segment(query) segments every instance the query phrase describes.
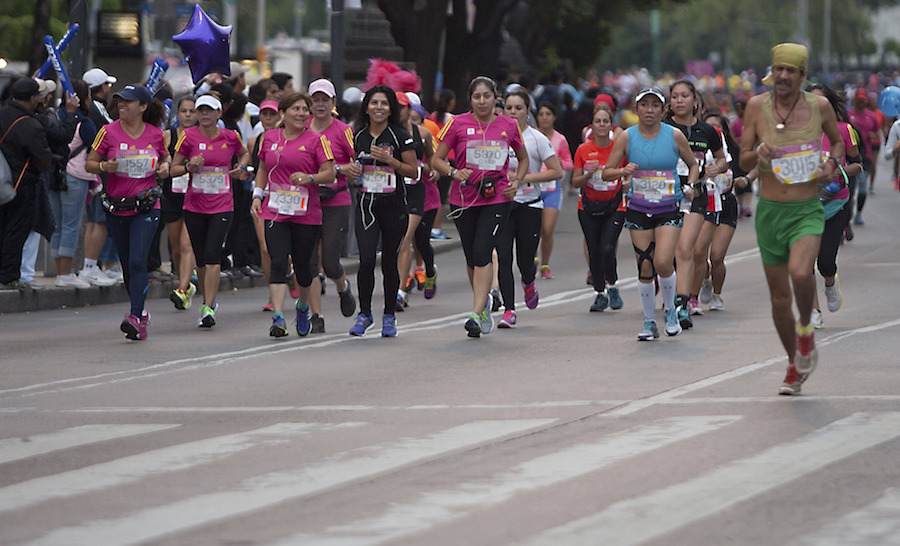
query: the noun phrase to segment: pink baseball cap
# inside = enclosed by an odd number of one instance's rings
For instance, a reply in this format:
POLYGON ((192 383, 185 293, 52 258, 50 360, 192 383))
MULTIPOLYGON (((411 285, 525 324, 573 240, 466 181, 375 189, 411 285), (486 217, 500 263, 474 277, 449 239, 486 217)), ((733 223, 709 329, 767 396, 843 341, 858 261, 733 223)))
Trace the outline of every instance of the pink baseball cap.
POLYGON ((275 100, 270 99, 262 102, 259 107, 260 111, 268 109, 277 112, 279 111, 279 103, 275 100))
POLYGON ((328 79, 318 79, 309 84, 308 93, 311 96, 317 92, 321 92, 333 99, 336 95, 334 85, 328 79))

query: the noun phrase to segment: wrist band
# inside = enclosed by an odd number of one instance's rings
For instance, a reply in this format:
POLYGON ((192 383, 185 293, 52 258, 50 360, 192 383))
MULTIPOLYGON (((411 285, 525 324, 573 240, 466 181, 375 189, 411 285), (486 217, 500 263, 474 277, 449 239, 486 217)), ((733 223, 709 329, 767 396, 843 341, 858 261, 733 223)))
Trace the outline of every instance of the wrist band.
POLYGON ((98 162, 99 168, 101 172, 106 172, 102 164, 102 160, 98 162))
POLYGON ((257 199, 257 198, 261 200, 264 198, 264 192, 263 188, 258 187, 254 187, 252 195, 252 199, 257 199))

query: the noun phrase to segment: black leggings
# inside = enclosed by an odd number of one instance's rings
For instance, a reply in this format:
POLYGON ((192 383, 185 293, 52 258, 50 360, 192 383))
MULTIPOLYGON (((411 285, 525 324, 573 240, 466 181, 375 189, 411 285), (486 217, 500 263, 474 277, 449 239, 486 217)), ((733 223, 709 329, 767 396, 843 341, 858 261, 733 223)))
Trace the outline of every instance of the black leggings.
POLYGON ((424 263, 426 275, 430 277, 435 274, 434 263, 434 250, 431 242, 430 231, 436 216, 438 209, 435 209, 425 212, 421 220, 414 233, 414 245, 421 255, 424 263))
POLYGON ((271 258, 270 284, 282 284, 287 283, 288 266, 288 256, 290 255, 299 285, 303 287, 310 287, 312 280, 312 269, 303 265, 309 264, 320 233, 321 226, 285 222, 265 221, 264 227, 266 244, 271 258))
POLYGON ((511 202, 506 202, 467 208, 460 213, 461 207, 451 205, 452 214, 457 215, 454 219, 467 262, 468 268, 483 267, 491 263, 494 249, 502 227, 509 214, 511 202))
POLYGON ((600 216, 595 216, 587 213, 583 210, 578 210, 578 216, 584 235, 588 250, 590 269, 592 273, 593 285, 596 292, 602 292, 607 284, 615 284, 617 280, 617 268, 616 245, 624 224, 625 213, 621 211, 616 211, 600 216))
POLYGON ((821 239, 819 252, 817 260, 817 264, 820 274, 825 277, 831 277, 835 275, 837 271, 836 259, 844 230, 852 215, 852 201, 848 200, 848 202, 833 216, 825 222, 824 229, 821 239))
POLYGON ((529 284, 535 280, 536 274, 536 266, 534 260, 540 239, 543 209, 532 207, 514 202, 511 208, 507 219, 500 232, 497 242, 498 265, 499 269, 498 274, 499 285, 505 308, 509 310, 515 310, 515 286, 513 270, 513 245, 515 241, 516 261, 524 284, 529 284))
POLYGON ((192 247, 198 267, 220 264, 223 246, 233 219, 233 211, 211 214, 207 214, 188 211, 184 211, 184 222, 189 235, 192 247))
POLYGON ((399 249, 408 228, 408 209, 402 194, 388 197, 375 198, 370 194, 361 194, 359 204, 355 212, 355 231, 359 249, 360 263, 357 276, 360 311, 372 316, 372 300, 375 283, 375 271, 378 241, 382 241, 381 267, 383 276, 384 302, 384 315, 395 315, 396 299, 400 284, 397 262, 399 249))
MULTIPOLYGON (((320 240, 322 251, 322 268, 326 276, 331 279, 339 279, 345 274, 340 259, 346 242, 349 219, 350 205, 344 206, 322 207, 322 223, 320 240)), ((319 260, 318 252, 314 251, 312 256, 311 267, 313 276, 319 273, 319 260)))

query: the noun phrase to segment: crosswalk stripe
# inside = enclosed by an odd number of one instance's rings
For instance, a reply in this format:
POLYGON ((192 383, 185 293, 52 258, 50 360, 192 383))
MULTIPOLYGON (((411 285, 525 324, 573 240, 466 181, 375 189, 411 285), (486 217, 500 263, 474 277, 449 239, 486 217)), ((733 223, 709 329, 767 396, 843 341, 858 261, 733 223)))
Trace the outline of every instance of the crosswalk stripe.
POLYGON ((652 424, 638 426, 608 436, 596 442, 580 444, 524 462, 509 470, 480 480, 458 485, 452 489, 427 493, 407 504, 393 506, 384 513, 372 518, 326 529, 320 534, 299 534, 278 542, 273 546, 290 546, 298 544, 309 546, 334 546, 352 544, 358 546, 378 544, 416 533, 425 531, 434 526, 466 516, 474 509, 483 510, 507 501, 517 494, 537 488, 550 486, 600 469, 615 463, 722 427, 740 420, 741 416, 693 416, 668 418, 652 424))
POLYGON ((571 544, 631 545, 641 543, 692 523, 704 517, 717 513, 738 503, 807 475, 830 464, 900 436, 900 412, 882 413, 857 413, 828 425, 796 440, 774 446, 753 457, 736 461, 699 477, 640 496, 615 503, 599 513, 579 519, 546 531, 523 543, 532 546, 571 544))
POLYGON ((245 480, 235 485, 232 490, 205 494, 174 502, 167 505, 145 509, 119 519, 90 521, 84 524, 56 530, 30 543, 34 545, 89 544, 94 546, 135 544, 225 519, 232 518, 286 501, 303 497, 317 491, 388 471, 447 452, 465 448, 527 430, 553 423, 556 419, 524 419, 520 420, 480 421, 464 424, 420 438, 405 438, 397 441, 336 454, 321 462, 290 471, 273 472, 245 480))
POLYGON ((276 445, 290 441, 296 436, 319 430, 359 426, 365 423, 324 424, 318 423, 282 423, 260 429, 201 440, 154 450, 70 471, 17 483, 0 489, 0 512, 22 509, 51 499, 68 498, 81 494, 110 488, 137 481, 149 476, 178 471, 223 459, 239 452, 255 447, 276 445))
POLYGON ((900 545, 900 488, 889 488, 882 497, 872 504, 850 513, 822 527, 816 531, 791 542, 791 546, 867 546, 875 544, 884 545, 900 545))
POLYGON ((86 425, 73 427, 55 432, 21 438, 9 438, 0 440, 0 464, 11 462, 74 447, 120 438, 164 430, 180 426, 176 424, 116 425, 103 424, 105 425, 86 425))

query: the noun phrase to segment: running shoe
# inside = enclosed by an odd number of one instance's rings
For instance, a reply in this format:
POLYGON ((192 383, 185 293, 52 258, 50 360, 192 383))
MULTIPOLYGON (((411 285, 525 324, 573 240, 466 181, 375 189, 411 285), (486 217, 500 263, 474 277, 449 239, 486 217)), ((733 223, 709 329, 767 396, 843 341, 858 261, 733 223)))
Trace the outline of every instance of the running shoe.
POLYGON ((467 313, 467 320, 464 326, 467 332, 468 337, 478 338, 481 334, 481 322, 479 314, 473 312, 467 313))
POLYGON ((244 276, 252 278, 263 278, 264 274, 262 270, 249 265, 246 265, 239 268, 240 271, 244 276))
POLYGON ((396 311, 401 312, 405 311, 405 308, 409 306, 408 296, 401 290, 397 292, 396 301, 396 311))
POLYGON ((127 339, 134 340, 138 340, 142 339, 140 336, 141 322, 138 316, 131 314, 126 314, 120 326, 120 330, 125 334, 127 339))
POLYGON ((752 210, 748 207, 740 207, 739 217, 742 218, 747 217, 751 217, 752 215, 752 210))
POLYGON ((201 305, 200 312, 201 317, 198 322, 198 327, 205 328, 210 328, 216 324, 215 314, 218 307, 217 303, 212 307, 208 307, 205 303, 201 305))
POLYGON ((498 289, 491 289, 490 294, 493 303, 491 309, 492 312, 497 312, 500 308, 502 304, 502 298, 500 293, 498 289))
POLYGON ((196 287, 193 283, 189 283, 188 289, 184 291, 179 288, 177 288, 169 294, 169 298, 178 310, 185 310, 190 308, 192 304, 192 299, 196 292, 196 287))
POLYGON ((124 282, 124 277, 121 265, 117 263, 110 268, 106 270, 102 270, 101 272, 111 279, 117 282, 124 282))
POLYGON ((853 223, 856 225, 864 225, 864 222, 861 213, 857 213, 854 218, 853 223))
POLYGON ((407 278, 403 285, 403 290, 407 291, 407 292, 411 291, 415 289, 417 285, 417 280, 415 274, 410 274, 407 278))
POLYGON ((396 315, 383 315, 382 337, 395 337, 398 335, 396 323, 396 315))
POLYGON ((672 307, 665 311, 666 321, 665 332, 670 336, 675 336, 682 332, 683 327, 680 322, 679 317, 679 312, 681 309, 677 307, 672 307))
POLYGON ((796 341, 796 350, 794 362, 797 372, 804 375, 809 375, 816 368, 818 357, 818 352, 815 346, 814 335, 814 330, 810 328, 808 332, 803 332, 803 329, 798 323, 796 341))
POLYGON ((608 296, 610 308, 614 310, 621 309, 624 304, 622 300, 617 286, 608 286, 607 289, 608 296))
POLYGON ((847 242, 852 241, 854 237, 854 233, 850 225, 848 224, 844 229, 844 238, 847 242))
POLYGON ((692 296, 689 300, 688 304, 690 315, 703 315, 703 311, 700 306, 697 298, 692 296))
POLYGON ((442 230, 440 229, 432 229, 430 235, 430 239, 441 240, 447 240, 451 238, 442 230))
POLYGON ((71 273, 67 275, 56 275, 55 284, 56 287, 86 289, 91 287, 92 285, 74 274, 71 273))
POLYGON ((436 288, 437 268, 435 265, 434 275, 430 276, 426 276, 424 282, 424 299, 432 299, 436 292, 436 288))
POLYGON ((590 286, 594 285, 593 284, 593 279, 592 272, 589 270, 588 270, 586 278, 586 284, 590 286))
POLYGON ((811 318, 810 322, 814 328, 819 329, 824 328, 824 324, 823 315, 820 310, 814 308, 811 313, 811 318))
POLYGON ((273 314, 272 325, 270 328, 269 335, 272 337, 284 337, 288 335, 287 325, 282 312, 277 312, 273 314))
POLYGON ((148 328, 151 318, 150 313, 145 309, 144 309, 139 320, 139 336, 141 340, 147 339, 148 335, 148 328))
POLYGON ((94 266, 90 268, 85 268, 77 275, 80 279, 94 286, 108 287, 116 284, 115 280, 105 275, 99 267, 94 266))
POLYGON ((659 337, 659 331, 656 322, 653 320, 645 320, 642 329, 637 336, 638 341, 645 341, 652 340, 659 337))
POLYGON ((309 304, 302 304, 298 301, 295 305, 296 315, 295 323, 296 331, 299 336, 307 336, 311 331, 312 326, 310 321, 309 304))
POLYGON ((361 312, 359 312, 356 323, 350 330, 348 334, 359 337, 363 336, 374 326, 374 322, 372 316, 361 312))
POLYGON ((507 309, 504 313, 502 317, 499 321, 496 327, 506 329, 511 328, 515 328, 517 321, 517 316, 514 310, 507 309))
POLYGON ((293 269, 288 276, 287 279, 288 288, 292 298, 295 299, 299 298, 299 287, 296 281, 293 269))
POLYGON ((415 268, 415 277, 417 284, 418 290, 423 290, 426 279, 425 269, 424 266, 415 268))
POLYGON ((270 301, 262 307, 262 311, 267 312, 274 312, 274 307, 273 303, 270 301))
POLYGON ((711 301, 713 293, 713 288, 710 278, 704 278, 699 292, 699 303, 707 304, 711 301))
POLYGON ((148 272, 148 276, 149 280, 156 281, 166 281, 173 280, 174 276, 166 272, 160 268, 157 268, 148 272))
POLYGON ((793 364, 789 364, 787 368, 787 372, 782 385, 779 389, 779 395, 797 395, 801 393, 801 386, 808 376, 808 374, 799 374, 793 364))
POLYGON ((602 293, 597 293, 593 302, 589 309, 590 312, 601 312, 605 310, 609 305, 609 300, 608 296, 602 293))
POLYGON ((553 276, 550 269, 549 265, 544 264, 540 268, 540 275, 542 279, 553 279, 553 276))
POLYGON ((522 280, 522 285, 524 290, 525 300, 526 305, 528 309, 534 309, 538 306, 539 302, 539 295, 537 291, 535 285, 534 281, 526 285, 522 280))
POLYGON ((356 310, 356 300, 351 291, 350 283, 345 280, 345 289, 339 292, 340 306, 342 315, 345 317, 349 317, 353 315, 356 310))
POLYGON ((311 333, 325 333, 325 322, 323 317, 317 313, 313 313, 310 319, 311 329, 311 333))
POLYGON ((724 310, 724 304, 723 300, 721 296, 717 294, 713 294, 712 299, 709 304, 709 310, 714 311, 720 311, 724 310))
POLYGON ((493 296, 489 294, 484 308, 480 314, 480 329, 482 334, 489 334, 492 330, 494 326, 494 320, 492 315, 493 303, 493 296))
POLYGON ((834 278, 834 283, 830 286, 825 285, 825 293, 827 300, 827 307, 830 312, 835 312, 839 310, 842 304, 842 294, 840 286, 839 276, 836 274, 834 278))
POLYGON ((693 327, 693 322, 691 318, 688 310, 681 306, 676 306, 676 315, 682 329, 689 329, 693 327))

